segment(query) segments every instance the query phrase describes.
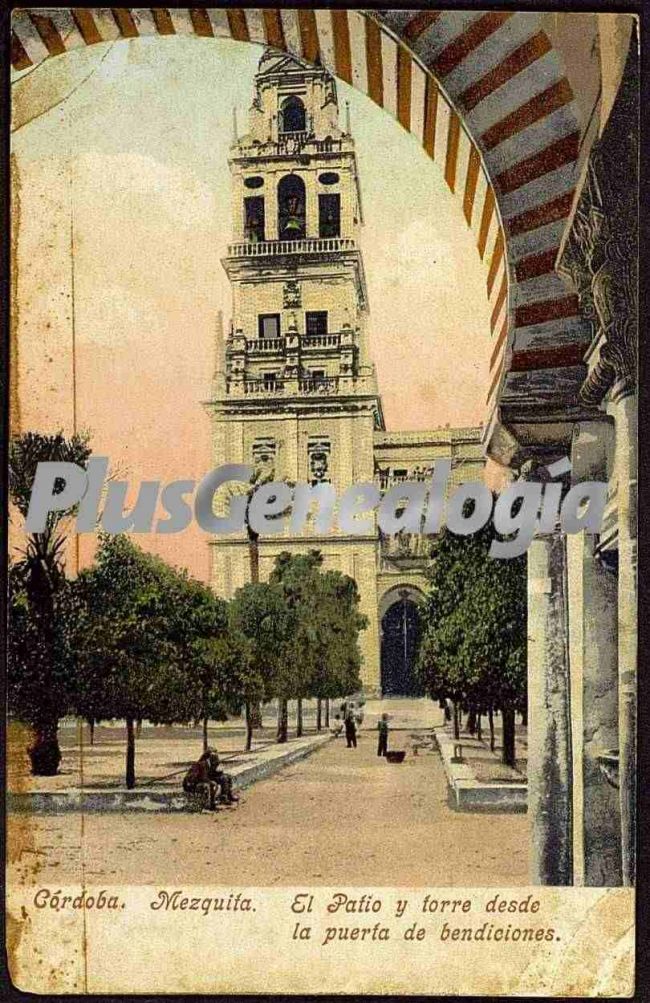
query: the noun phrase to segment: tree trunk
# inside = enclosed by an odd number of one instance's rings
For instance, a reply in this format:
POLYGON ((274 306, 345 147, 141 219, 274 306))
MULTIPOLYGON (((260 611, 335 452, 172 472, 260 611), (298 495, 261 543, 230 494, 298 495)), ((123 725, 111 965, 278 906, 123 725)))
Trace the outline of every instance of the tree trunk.
POLYGON ((303 702, 302 698, 297 698, 296 717, 296 733, 297 737, 303 737, 303 702))
POLYGON ((247 514, 247 531, 249 543, 249 561, 250 579, 251 583, 255 584, 259 583, 259 535, 252 529, 248 523, 248 512, 247 514))
POLYGON ((321 732, 322 728, 322 700, 319 696, 317 699, 317 709, 316 720, 317 732, 321 732))
POLYGON ((523 727, 527 727, 528 723, 528 713, 527 708, 523 708, 521 712, 521 723, 523 727))
POLYGON ((203 722, 203 752, 207 751, 208 747, 208 717, 204 715, 203 722))
POLYGON ((126 718, 127 736, 126 765, 126 786, 129 790, 135 788, 135 741, 134 718, 126 718))
POLYGON ((136 737, 140 739, 142 732, 142 718, 138 718, 136 722, 136 737))
POLYGON ((514 768, 516 764, 515 751, 515 710, 511 705, 502 709, 501 713, 503 729, 502 750, 502 760, 503 764, 514 768))
POLYGON ((94 746, 95 722, 94 718, 88 718, 89 732, 89 742, 90 746, 94 746))
POLYGON ((253 728, 254 718, 253 719, 254 709, 250 702, 246 700, 245 707, 246 731, 246 742, 245 751, 250 751, 252 747, 253 728))
POLYGON ((474 736, 476 732, 476 712, 474 707, 470 706, 469 712, 467 720, 467 730, 470 735, 474 736))
POLYGON ((482 741, 482 715, 480 711, 477 716, 476 727, 476 736, 479 741, 482 741))
POLYGON ((57 774, 61 758, 61 754, 58 739, 58 720, 39 725, 35 729, 36 733, 34 743, 28 750, 31 763, 31 771, 33 776, 52 776, 57 774))
POLYGON ((453 731, 454 737, 457 741, 460 737, 460 716, 459 707, 456 701, 453 701, 453 731))
POLYGON ((276 741, 279 743, 284 743, 287 741, 288 733, 288 701, 285 699, 278 699, 278 720, 276 741))
MULTIPOLYGON (((254 584, 259 584, 259 536, 250 526, 248 522, 248 505, 246 514, 247 524, 247 532, 249 544, 249 570, 250 582, 254 584)), ((261 706, 259 701, 247 706, 246 713, 247 737, 246 751, 249 751, 252 745, 252 731, 255 727, 260 728, 262 725, 262 717, 261 706)))
POLYGON ((493 709, 491 705, 488 711, 488 715, 490 734, 490 749, 493 753, 495 750, 495 741, 494 722, 493 709))
POLYGON ((330 725, 330 700, 326 696, 325 701, 325 727, 329 729, 330 725))

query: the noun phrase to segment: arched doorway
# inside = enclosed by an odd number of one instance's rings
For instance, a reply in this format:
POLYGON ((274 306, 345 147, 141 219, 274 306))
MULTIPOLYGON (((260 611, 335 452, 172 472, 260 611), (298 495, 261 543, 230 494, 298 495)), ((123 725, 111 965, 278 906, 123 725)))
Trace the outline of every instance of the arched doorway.
POLYGON ((381 687, 383 696, 421 696, 423 692, 418 684, 415 672, 415 665, 421 632, 421 620, 418 603, 412 589, 400 589, 395 592, 393 600, 384 613, 381 620, 381 687))

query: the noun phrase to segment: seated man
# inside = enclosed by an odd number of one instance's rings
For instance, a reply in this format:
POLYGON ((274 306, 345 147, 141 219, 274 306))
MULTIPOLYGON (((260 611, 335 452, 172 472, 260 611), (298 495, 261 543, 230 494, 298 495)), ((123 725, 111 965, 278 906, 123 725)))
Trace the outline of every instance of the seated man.
POLYGON ((229 804, 237 803, 240 799, 233 791, 233 777, 221 770, 219 757, 217 751, 213 749, 208 749, 204 755, 208 757, 208 774, 210 782, 214 782, 219 786, 220 794, 219 799, 222 803, 229 804))
POLYGON ((210 776, 210 760, 211 750, 206 750, 187 772, 183 780, 183 790, 189 794, 202 794, 210 810, 214 810, 216 806, 216 797, 218 789, 218 782, 210 776))

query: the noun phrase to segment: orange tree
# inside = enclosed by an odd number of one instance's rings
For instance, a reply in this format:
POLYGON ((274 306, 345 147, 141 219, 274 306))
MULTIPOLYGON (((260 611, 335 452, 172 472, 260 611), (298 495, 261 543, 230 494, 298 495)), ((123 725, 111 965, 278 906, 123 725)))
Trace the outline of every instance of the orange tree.
POLYGON ((503 762, 511 766, 515 764, 515 711, 524 708, 526 701, 526 555, 503 561, 489 556, 489 548, 495 533, 489 521, 482 530, 469 536, 457 536, 445 528, 432 545, 431 562, 427 570, 428 587, 423 612, 423 634, 418 655, 417 670, 421 682, 432 697, 452 699, 455 709, 455 732, 458 737, 458 707, 463 703, 479 711, 486 709, 492 718, 492 710, 501 711, 503 726, 503 762))

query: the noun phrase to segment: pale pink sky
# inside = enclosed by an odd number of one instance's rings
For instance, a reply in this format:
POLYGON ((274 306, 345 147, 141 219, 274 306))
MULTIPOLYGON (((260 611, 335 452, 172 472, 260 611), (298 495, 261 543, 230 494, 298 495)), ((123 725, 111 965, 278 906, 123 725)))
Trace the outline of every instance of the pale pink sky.
MULTIPOLYGON (((77 426, 91 431, 94 450, 135 481, 201 476, 219 461, 211 453, 209 418, 200 403, 208 396, 214 361, 214 335, 218 312, 230 313, 229 286, 220 264, 230 233, 230 182, 227 161, 234 104, 243 130, 260 48, 227 40, 156 38, 98 46, 49 61, 14 86, 15 111, 25 123, 14 134, 16 197, 18 364, 22 429, 70 430, 72 419, 72 329, 74 320, 77 426)), ((366 97, 340 82, 339 101, 349 100, 360 171, 365 223, 361 240, 371 306, 370 340, 388 427, 412 429, 479 423, 483 416, 489 348, 489 321, 484 272, 458 202, 448 191, 440 172, 409 135, 366 97)), ((140 537, 138 541, 204 579, 209 573, 207 538, 194 527, 174 537, 140 537)), ((92 541, 84 540, 81 555, 89 557, 92 541)))

